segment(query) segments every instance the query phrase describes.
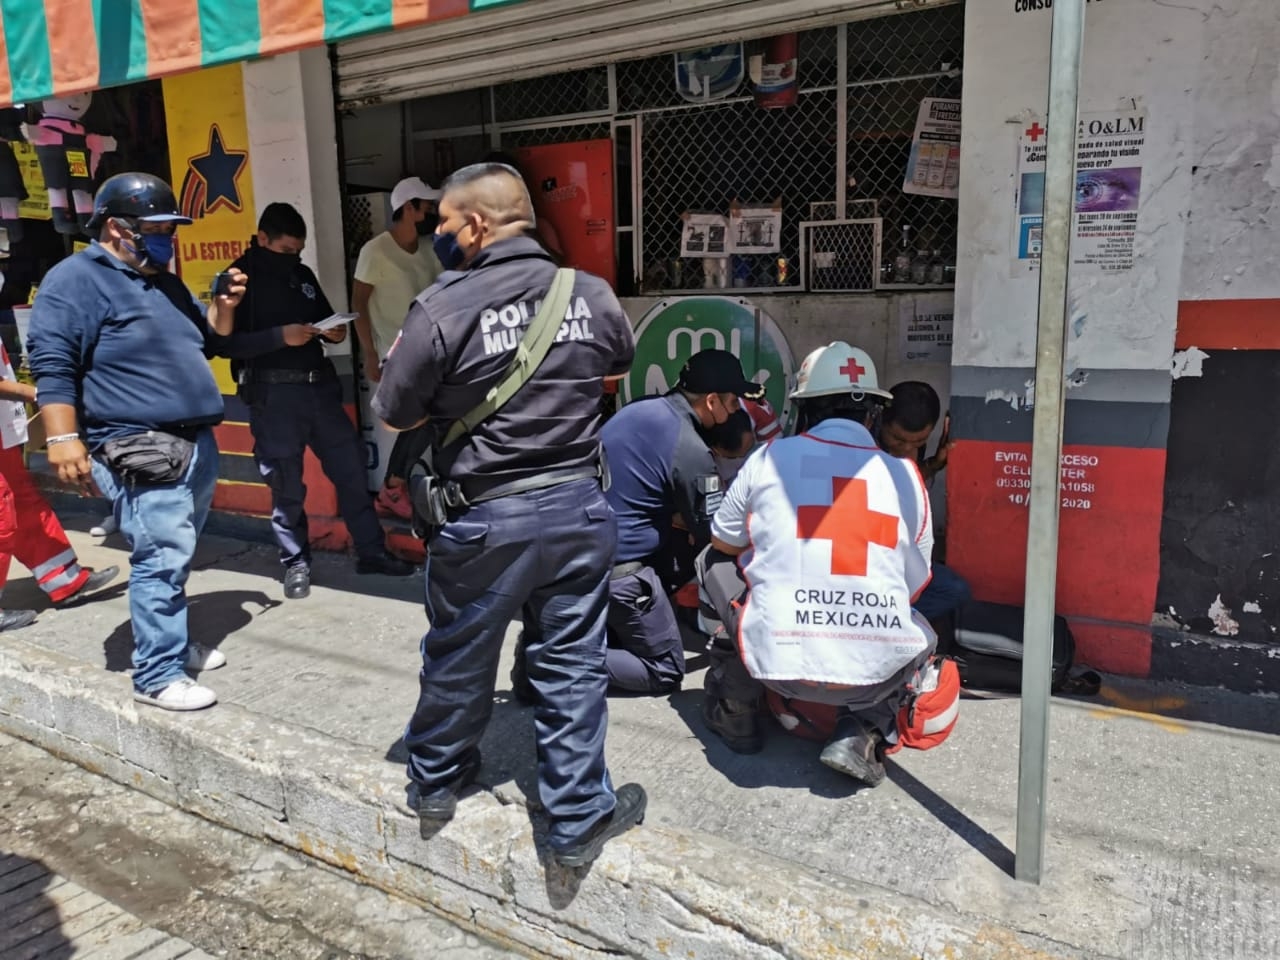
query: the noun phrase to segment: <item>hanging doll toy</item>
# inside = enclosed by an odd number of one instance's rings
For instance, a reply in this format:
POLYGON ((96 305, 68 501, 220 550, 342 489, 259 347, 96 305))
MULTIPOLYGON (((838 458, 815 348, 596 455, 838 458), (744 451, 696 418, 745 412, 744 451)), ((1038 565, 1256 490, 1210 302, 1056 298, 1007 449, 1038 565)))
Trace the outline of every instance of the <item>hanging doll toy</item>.
POLYGON ((48 191, 52 222, 58 233, 76 234, 85 232, 93 209, 94 177, 102 155, 116 150, 116 139, 87 132, 81 121, 92 102, 92 93, 81 93, 62 98, 45 100, 42 104, 43 116, 36 125, 23 127, 28 141, 34 145, 48 191))
POLYGON ((17 159, 10 144, 24 140, 21 129, 24 110, 13 108, 0 109, 0 227, 6 231, 9 245, 22 239, 22 226, 19 213, 19 204, 28 197, 17 159))

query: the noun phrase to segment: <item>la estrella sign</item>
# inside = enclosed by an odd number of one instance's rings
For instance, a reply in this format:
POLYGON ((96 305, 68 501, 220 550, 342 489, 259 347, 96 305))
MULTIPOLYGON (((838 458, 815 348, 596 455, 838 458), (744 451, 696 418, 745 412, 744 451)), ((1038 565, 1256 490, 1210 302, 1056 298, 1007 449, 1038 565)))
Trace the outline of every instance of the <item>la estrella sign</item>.
POLYGON ((770 404, 781 413, 786 411, 788 386, 796 369, 789 346, 779 327, 763 309, 743 297, 693 296, 661 300, 647 311, 636 327, 636 355, 631 370, 621 385, 622 401, 663 393, 675 385, 681 368, 694 353, 711 348, 728 350, 738 357, 749 380, 764 384, 770 404))

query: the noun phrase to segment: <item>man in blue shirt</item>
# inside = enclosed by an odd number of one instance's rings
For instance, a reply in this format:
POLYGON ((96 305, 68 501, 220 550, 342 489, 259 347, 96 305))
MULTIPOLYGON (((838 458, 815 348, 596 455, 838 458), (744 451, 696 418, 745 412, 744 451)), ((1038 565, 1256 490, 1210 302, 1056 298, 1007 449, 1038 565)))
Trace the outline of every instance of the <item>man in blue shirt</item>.
POLYGON ((47 432, 48 460, 63 481, 88 490, 92 481, 112 501, 114 515, 132 548, 129 595, 134 642, 134 696, 137 701, 171 710, 196 710, 215 704, 217 695, 185 674, 226 664, 221 652, 189 643, 185 587, 197 541, 211 505, 217 477, 218 452, 211 428, 223 419, 223 400, 204 353, 209 334, 228 335, 248 278, 232 270, 229 285, 205 308, 167 268, 173 256, 175 226, 192 222, 180 213, 171 187, 152 175, 128 172, 108 179, 98 191, 90 224, 100 235, 90 248, 61 262, 47 275, 34 304, 29 335, 29 359, 47 432))
POLYGON ((721 481, 706 432, 730 419, 740 408, 739 398, 762 399, 763 387, 747 381, 738 358, 725 350, 705 350, 693 355, 681 371, 676 388, 662 396, 629 403, 607 422, 601 434, 613 483, 606 495, 618 522, 618 542, 609 584, 608 643, 607 663, 611 688, 633 692, 666 693, 680 687, 686 667, 682 639, 663 573, 682 552, 694 556, 710 543, 710 523, 721 498, 721 481))

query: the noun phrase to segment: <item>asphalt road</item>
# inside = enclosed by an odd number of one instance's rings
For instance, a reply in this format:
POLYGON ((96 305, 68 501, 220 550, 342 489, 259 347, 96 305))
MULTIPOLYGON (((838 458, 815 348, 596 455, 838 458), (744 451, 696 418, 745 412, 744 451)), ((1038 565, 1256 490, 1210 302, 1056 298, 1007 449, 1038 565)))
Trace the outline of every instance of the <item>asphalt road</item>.
POLYGON ((207 960, 212 957, 276 960, 390 960, 427 957, 437 960, 505 960, 523 955, 487 942, 419 906, 387 895, 283 849, 213 825, 56 758, 28 744, 0 735, 0 956, 7 960, 207 960))

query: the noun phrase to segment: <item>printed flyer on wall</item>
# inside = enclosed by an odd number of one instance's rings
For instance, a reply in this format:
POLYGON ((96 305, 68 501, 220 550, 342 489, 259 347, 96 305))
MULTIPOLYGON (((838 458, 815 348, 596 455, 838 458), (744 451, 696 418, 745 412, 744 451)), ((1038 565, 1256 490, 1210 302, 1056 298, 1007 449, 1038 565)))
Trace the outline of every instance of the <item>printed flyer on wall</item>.
MULTIPOLYGON (((1073 267, 1091 267, 1104 274, 1131 270, 1141 194, 1147 118, 1143 111, 1115 111, 1106 113, 1081 114, 1078 136, 1071 250, 1073 267)), ((1037 269, 1040 256, 1044 192, 1046 129, 1039 121, 1033 121, 1019 134, 1018 179, 1013 241, 1014 274, 1037 269)))
POLYGON ((961 124, 961 100, 925 97, 920 106, 903 188, 904 193, 951 199, 958 199, 959 193, 961 124))

